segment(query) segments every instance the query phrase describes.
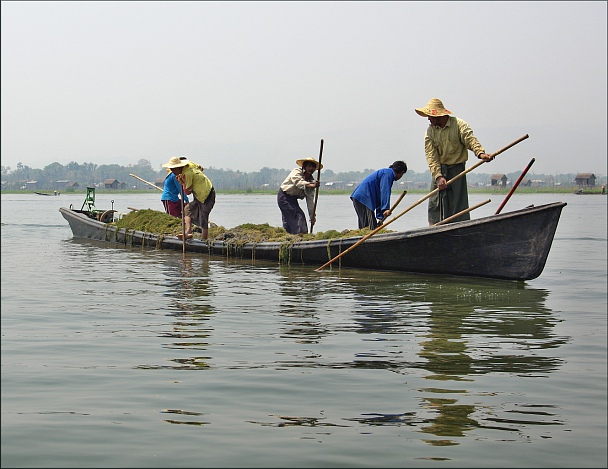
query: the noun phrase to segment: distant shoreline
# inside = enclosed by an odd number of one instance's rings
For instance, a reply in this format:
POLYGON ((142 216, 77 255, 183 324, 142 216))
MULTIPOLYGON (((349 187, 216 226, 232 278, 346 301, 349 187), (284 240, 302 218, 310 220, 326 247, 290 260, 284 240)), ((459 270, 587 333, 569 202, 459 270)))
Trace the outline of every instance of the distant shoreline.
MULTIPOLYGON (((575 194, 579 189, 575 186, 561 188, 523 187, 518 187, 514 193, 564 193, 575 194)), ((147 194, 154 193, 160 196, 160 192, 152 189, 132 190, 108 190, 97 187, 96 194, 147 194)), ((233 190, 217 191, 218 194, 240 194, 263 195, 276 195, 276 190, 252 190, 233 190)), ((468 188, 468 193, 487 194, 507 194, 511 190, 511 186, 506 188, 468 188)), ((320 191, 321 195, 350 195, 353 190, 328 189, 330 190, 320 191)), ((0 194, 34 194, 41 191, 17 190, 1 190, 0 194)), ((582 195, 602 195, 601 188, 589 188, 587 189, 582 189, 582 195)), ((67 190, 62 192, 57 196, 75 194, 86 195, 86 188, 82 190, 67 190)), ((422 189, 408 189, 407 194, 427 194, 430 190, 422 189)), ((391 194, 400 194, 402 191, 398 189, 393 189, 391 194)))

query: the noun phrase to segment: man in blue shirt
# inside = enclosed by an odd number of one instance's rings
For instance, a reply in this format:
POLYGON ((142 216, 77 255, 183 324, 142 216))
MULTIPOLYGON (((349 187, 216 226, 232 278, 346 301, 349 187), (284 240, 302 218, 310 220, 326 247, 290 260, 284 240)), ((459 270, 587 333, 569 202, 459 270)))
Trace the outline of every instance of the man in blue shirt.
POLYGON ((383 221, 391 215, 390 206, 390 197, 393 182, 400 179, 407 171, 407 166, 405 162, 401 161, 396 161, 388 167, 376 171, 365 178, 356 188, 350 196, 358 217, 358 225, 359 229, 365 228, 376 229, 379 225, 378 220, 383 221))

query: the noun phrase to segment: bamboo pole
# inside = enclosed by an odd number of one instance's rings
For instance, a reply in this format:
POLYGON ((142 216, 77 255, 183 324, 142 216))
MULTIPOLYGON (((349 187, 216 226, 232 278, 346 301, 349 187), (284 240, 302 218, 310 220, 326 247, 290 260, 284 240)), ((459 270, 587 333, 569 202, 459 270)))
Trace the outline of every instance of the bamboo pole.
MULTIPOLYGON (((395 210, 397 206, 401 201, 406 194, 407 194, 407 190, 404 190, 397 200, 390 209, 391 215, 394 210, 395 210)), ((379 224, 382 224, 383 220, 382 221, 381 219, 379 224)))
POLYGON ((479 203, 472 207, 470 207, 447 218, 438 222, 431 226, 436 226, 448 223, 464 214, 468 213, 473 210, 490 202, 491 202, 491 199, 487 199, 486 201, 479 203))
POLYGON ((164 190, 153 183, 147 181, 133 174, 131 174, 129 175, 149 185, 154 187, 162 192, 164 190))
POLYGON ((516 189, 527 172, 535 161, 535 158, 532 158, 528 165, 522 173, 515 184, 510 191, 495 213, 495 214, 499 214, 502 209, 516 189))
POLYGON ((323 146, 324 142, 321 138, 319 157, 319 165, 317 173, 317 181, 319 181, 319 186, 316 187, 315 197, 312 217, 311 222, 310 233, 312 233, 314 224, 315 224, 316 210, 320 185, 321 159, 322 161, 323 146))
POLYGON ((185 208, 184 199, 184 189, 182 185, 180 183, 181 191, 181 213, 182 235, 182 244, 183 256, 185 259, 186 253, 186 238, 185 221, 184 206, 185 208))

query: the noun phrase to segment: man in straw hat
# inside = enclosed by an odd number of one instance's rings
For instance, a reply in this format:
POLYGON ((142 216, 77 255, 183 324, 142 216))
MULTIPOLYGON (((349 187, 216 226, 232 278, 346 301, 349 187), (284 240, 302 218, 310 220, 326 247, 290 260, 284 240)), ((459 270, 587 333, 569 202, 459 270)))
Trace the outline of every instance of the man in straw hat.
MULTIPOLYGON (((207 239, 208 235, 209 215, 215 204, 215 192, 211 182, 204 173, 201 166, 184 158, 176 157, 172 157, 169 161, 161 166, 170 169, 184 188, 184 193, 193 195, 193 200, 184 207, 184 220, 185 224, 186 238, 192 238, 192 221, 201 228, 201 235, 202 239, 207 239)), ((182 240, 182 233, 177 236, 182 240)))
MULTIPOLYGON (((464 171, 469 149, 478 157, 486 162, 492 159, 486 152, 473 133, 472 129, 464 120, 451 116, 452 112, 445 108, 441 100, 433 98, 424 107, 414 109, 417 114, 428 119, 430 124, 425 133, 425 152, 432 179, 431 186, 431 192, 439 187, 439 192, 429 198, 428 209, 428 221, 431 226, 469 207, 466 175, 447 186, 447 181, 464 171)), ((471 216, 467 213, 453 221, 469 220, 471 216)))
POLYGON ((355 211, 358 217, 358 225, 359 229, 368 228, 372 230, 376 229, 387 217, 391 215, 390 204, 390 199, 393 182, 400 179, 407 171, 407 164, 403 161, 396 161, 387 168, 380 169, 367 176, 355 189, 350 197, 353 203, 355 211))
MULTIPOLYGON (((177 218, 182 218, 182 199, 180 198, 182 194, 182 186, 171 169, 166 168, 167 174, 164 181, 163 190, 161 197, 161 203, 163 204, 166 213, 177 218)), ((189 200, 185 192, 183 195, 183 205, 188 204, 189 200)), ((180 159, 188 159, 185 157, 180 157, 180 159)))
POLYGON ((277 195, 277 202, 282 214, 282 220, 283 226, 288 233, 293 234, 308 233, 308 229, 304 212, 299 206, 298 199, 306 199, 310 220, 314 226, 315 221, 316 223, 314 212, 314 202, 315 190, 320 184, 318 180, 314 180, 313 175, 314 171, 318 169, 322 169, 323 165, 311 157, 296 160, 297 168, 293 169, 281 185, 277 195))

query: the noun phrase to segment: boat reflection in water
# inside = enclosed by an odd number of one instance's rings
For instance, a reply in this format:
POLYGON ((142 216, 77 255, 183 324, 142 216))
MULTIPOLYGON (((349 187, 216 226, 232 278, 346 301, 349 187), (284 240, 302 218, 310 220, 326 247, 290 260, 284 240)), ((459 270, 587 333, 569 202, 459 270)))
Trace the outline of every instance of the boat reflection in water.
MULTIPOLYGON (((351 370, 347 379, 363 379, 366 389, 372 389, 375 378, 389 398, 364 400, 359 415, 284 415, 268 413, 268 421, 249 422, 265 426, 299 425, 327 427, 404 425, 428 437, 422 439, 432 445, 456 445, 461 437, 488 437, 488 432, 529 434, 535 428, 562 425, 549 395, 539 390, 543 380, 563 364, 555 350, 570 340, 554 332, 558 320, 545 305, 548 292, 520 282, 441 276, 405 275, 400 273, 336 270, 320 273, 309 267, 288 267, 269 262, 248 261, 187 254, 184 259, 171 253, 141 251, 142 256, 158 255, 162 260, 168 323, 161 334, 163 349, 174 351, 160 363, 142 364, 136 367, 151 369, 206 370, 266 370, 286 386, 284 379, 297 379, 281 370, 302 368, 330 392, 331 385, 322 380, 335 380, 340 387, 344 372, 351 370), (383 370, 392 374, 378 379, 383 370)), ((236 379, 233 372, 226 379, 236 379)))
MULTIPOLYGON (((553 331, 555 320, 544 306, 546 291, 519 286, 514 288, 500 289, 478 285, 468 296, 462 285, 457 285, 454 297, 433 304, 429 316, 429 329, 425 339, 421 344, 420 358, 427 360, 421 367, 430 372, 425 379, 436 384, 422 390, 426 409, 435 415, 421 431, 444 437, 456 437, 475 427, 493 428, 499 430, 516 431, 523 425, 559 425, 552 404, 543 407, 513 402, 508 409, 496 407, 478 409, 474 404, 479 388, 476 383, 482 375, 497 375, 496 382, 501 381, 500 376, 512 376, 533 378, 547 375, 561 365, 561 359, 540 355, 537 351, 553 349, 565 343, 568 339, 555 337, 553 331)), ((491 400, 492 393, 503 393, 505 389, 490 380, 484 379, 484 386, 491 385, 493 390, 483 400, 491 400)))
POLYGON ((384 283, 358 286, 362 296, 361 305, 368 306, 371 298, 382 297, 393 300, 376 304, 376 311, 370 312, 367 307, 355 313, 363 334, 373 329, 382 334, 400 333, 405 330, 415 330, 418 348, 416 361, 402 361, 398 359, 367 359, 365 366, 374 367, 382 366, 397 373, 410 374, 413 368, 424 371, 423 377, 427 385, 419 388, 420 409, 397 414, 369 413, 354 420, 372 425, 400 424, 414 425, 418 431, 439 437, 424 440, 433 445, 458 445, 456 438, 464 436, 472 430, 519 432, 534 426, 562 425, 552 404, 531 404, 529 396, 519 403, 514 395, 542 386, 538 378, 543 378, 562 365, 562 359, 550 355, 551 350, 565 344, 570 338, 556 336, 554 330, 557 320, 545 306, 547 291, 530 287, 522 283, 504 283, 488 280, 445 277, 429 280, 410 278, 411 283, 389 286, 384 283), (511 388, 514 377, 518 382, 528 378, 532 379, 516 391, 511 388), (510 396, 509 404, 505 404, 504 396, 510 396), (373 288, 373 296, 367 293, 373 288))

